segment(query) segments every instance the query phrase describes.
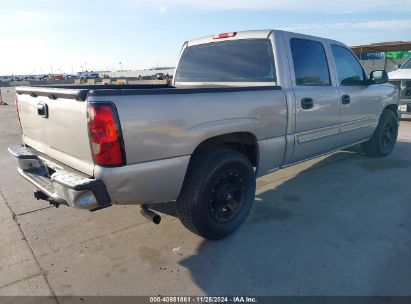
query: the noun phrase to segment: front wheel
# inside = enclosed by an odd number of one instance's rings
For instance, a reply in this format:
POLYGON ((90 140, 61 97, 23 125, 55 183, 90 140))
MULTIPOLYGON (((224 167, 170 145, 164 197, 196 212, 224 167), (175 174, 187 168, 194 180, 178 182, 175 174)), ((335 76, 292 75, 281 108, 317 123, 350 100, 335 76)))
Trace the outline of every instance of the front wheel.
POLYGON ((207 239, 214 240, 221 239, 229 235, 238 229, 245 220, 249 213, 254 200, 256 185, 255 173, 249 160, 244 155, 237 151, 224 148, 213 148, 195 154, 191 160, 182 190, 177 201, 177 213, 183 225, 191 231, 207 239))
POLYGON ((384 157, 390 154, 394 147, 397 139, 399 126, 398 121, 398 117, 394 111, 388 109, 383 111, 381 115, 380 120, 376 129, 373 135, 370 140, 362 144, 362 148, 366 155, 374 157, 384 157))

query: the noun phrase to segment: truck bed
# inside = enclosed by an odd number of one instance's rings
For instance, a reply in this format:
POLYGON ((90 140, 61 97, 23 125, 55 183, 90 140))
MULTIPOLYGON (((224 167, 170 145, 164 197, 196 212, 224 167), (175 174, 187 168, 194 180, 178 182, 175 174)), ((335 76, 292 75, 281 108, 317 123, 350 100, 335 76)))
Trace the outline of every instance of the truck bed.
POLYGON ((182 94, 230 92, 255 91, 272 90, 281 89, 280 86, 265 85, 263 86, 246 86, 242 87, 238 86, 233 87, 227 86, 203 87, 172 87, 165 85, 43 85, 41 86, 18 87, 16 90, 17 94, 28 94, 33 97, 42 96, 46 96, 51 99, 64 98, 73 98, 79 101, 85 101, 88 95, 91 96, 109 96, 132 95, 147 95, 170 94, 182 94))

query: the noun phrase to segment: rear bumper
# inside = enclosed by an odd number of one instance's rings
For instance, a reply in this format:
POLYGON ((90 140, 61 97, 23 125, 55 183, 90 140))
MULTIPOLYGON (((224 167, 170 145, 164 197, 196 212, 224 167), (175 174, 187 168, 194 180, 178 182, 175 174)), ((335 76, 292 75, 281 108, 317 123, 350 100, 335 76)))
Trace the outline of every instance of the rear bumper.
POLYGON ((400 104, 404 104, 411 105, 411 98, 400 98, 399 103, 400 104))
POLYGON ((16 160, 18 173, 24 177, 28 181, 38 190, 45 194, 49 201, 69 206, 83 209, 94 210, 106 207, 111 205, 110 197, 107 192, 106 187, 102 181, 85 177, 81 173, 70 172, 63 170, 55 170, 49 166, 46 161, 35 154, 32 149, 21 146, 8 147, 9 152, 16 160))

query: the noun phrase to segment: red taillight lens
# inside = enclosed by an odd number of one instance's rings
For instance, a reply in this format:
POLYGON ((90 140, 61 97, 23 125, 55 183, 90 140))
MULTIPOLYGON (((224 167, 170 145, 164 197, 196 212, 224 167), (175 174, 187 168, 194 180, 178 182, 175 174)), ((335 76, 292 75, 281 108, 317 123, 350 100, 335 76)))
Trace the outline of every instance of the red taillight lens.
POLYGON ((237 34, 237 32, 231 32, 229 33, 222 33, 214 36, 213 38, 216 39, 221 39, 235 37, 237 34))
POLYGON ((88 108, 88 123, 90 144, 94 161, 97 165, 106 166, 117 166, 125 164, 125 156, 123 143, 120 126, 116 110, 113 104, 105 102, 106 103, 89 103, 88 108))

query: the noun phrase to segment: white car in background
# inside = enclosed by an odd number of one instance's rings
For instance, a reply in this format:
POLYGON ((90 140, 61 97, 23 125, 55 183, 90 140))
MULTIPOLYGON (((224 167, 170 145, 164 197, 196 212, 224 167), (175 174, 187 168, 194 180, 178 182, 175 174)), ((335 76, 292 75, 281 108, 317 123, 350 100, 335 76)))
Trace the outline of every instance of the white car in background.
POLYGON ((91 72, 85 72, 87 73, 83 73, 80 75, 80 79, 99 79, 100 77, 99 73, 91 72))
POLYGON ((388 73, 389 77, 389 82, 395 85, 399 88, 400 92, 400 101, 399 110, 402 112, 411 112, 411 57, 403 65, 398 68, 400 69, 388 73))

